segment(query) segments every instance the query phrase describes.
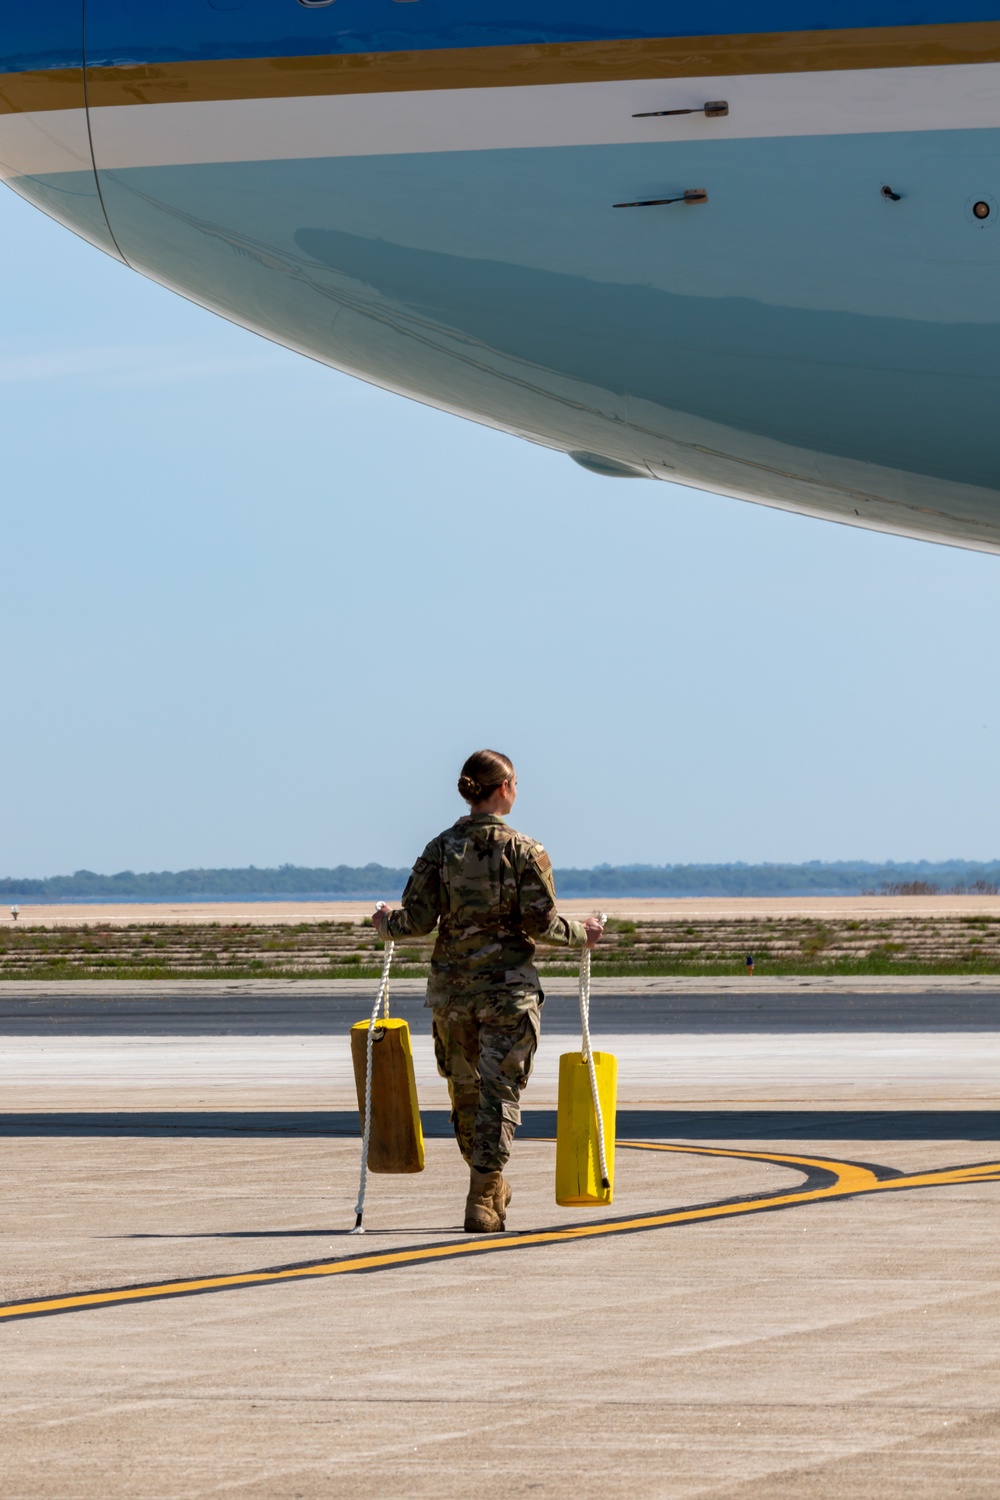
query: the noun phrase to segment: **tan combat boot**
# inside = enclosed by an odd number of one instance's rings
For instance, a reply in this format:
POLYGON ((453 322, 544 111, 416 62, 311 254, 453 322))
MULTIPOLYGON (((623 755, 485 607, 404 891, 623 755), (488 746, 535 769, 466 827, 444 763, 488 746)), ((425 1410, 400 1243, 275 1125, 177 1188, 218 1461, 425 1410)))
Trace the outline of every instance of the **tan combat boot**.
POLYGON ((506 1179, 501 1175, 496 1187, 493 1203, 494 1210, 500 1220, 501 1228, 505 1227, 506 1210, 512 1198, 512 1189, 506 1179))
POLYGON ((506 1204, 503 1194, 503 1179, 501 1171, 483 1172, 470 1168, 470 1187, 465 1210, 464 1231, 472 1233, 492 1233, 502 1230, 504 1226, 503 1218, 496 1210, 497 1198, 506 1204))

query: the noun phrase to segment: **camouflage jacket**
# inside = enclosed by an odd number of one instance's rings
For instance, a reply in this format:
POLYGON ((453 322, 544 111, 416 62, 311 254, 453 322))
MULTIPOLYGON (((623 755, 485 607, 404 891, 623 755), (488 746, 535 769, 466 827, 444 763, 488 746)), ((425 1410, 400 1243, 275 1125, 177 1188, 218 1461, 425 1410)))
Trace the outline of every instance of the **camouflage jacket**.
POLYGON ((383 935, 396 938, 427 934, 440 922, 432 959, 426 1004, 443 1005, 454 999, 504 992, 515 999, 538 993, 540 983, 533 962, 536 941, 583 947, 587 937, 583 925, 557 915, 551 862, 542 845, 508 827, 500 816, 482 813, 466 815, 428 844, 415 866, 404 890, 401 907, 388 914, 379 926, 383 935))

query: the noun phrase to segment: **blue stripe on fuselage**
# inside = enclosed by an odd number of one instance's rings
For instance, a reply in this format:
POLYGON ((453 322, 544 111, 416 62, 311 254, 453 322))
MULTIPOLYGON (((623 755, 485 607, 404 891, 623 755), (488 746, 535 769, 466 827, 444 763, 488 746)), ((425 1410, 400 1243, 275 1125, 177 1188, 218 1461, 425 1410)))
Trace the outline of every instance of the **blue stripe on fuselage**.
MULTIPOLYGON (((482 0, 423 0, 403 6, 398 0, 337 0, 328 7, 309 9, 289 0, 217 0, 219 9, 208 0, 86 0, 87 62, 94 66, 237 58, 311 56, 693 36, 717 36, 1000 21, 1000 0, 752 0, 599 0, 482 0)), ((80 65, 81 0, 44 0, 4 18, 0 51, 0 73, 80 65)))
POLYGON ((83 0, 47 0, 43 3, 14 5, 14 0, 9 0, 7 11, 0 22, 0 73, 9 73, 81 67, 83 59, 83 0))

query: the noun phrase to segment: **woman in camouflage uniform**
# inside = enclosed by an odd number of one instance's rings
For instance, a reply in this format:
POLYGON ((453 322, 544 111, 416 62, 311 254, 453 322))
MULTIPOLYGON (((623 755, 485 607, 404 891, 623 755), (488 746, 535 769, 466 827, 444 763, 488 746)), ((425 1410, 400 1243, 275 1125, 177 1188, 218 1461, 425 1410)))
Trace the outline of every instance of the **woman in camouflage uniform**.
POLYGON ((468 757, 457 785, 471 812, 430 842, 414 866, 399 909, 377 911, 372 920, 382 939, 426 935, 439 923, 425 1003, 433 1010, 433 1033, 438 1069, 448 1082, 456 1139, 472 1174, 463 1227, 471 1233, 503 1230, 511 1191, 503 1175, 516 1125, 520 1122, 519 1094, 528 1081, 539 1036, 542 993, 533 960, 536 941, 583 947, 596 945, 602 930, 595 918, 582 924, 557 915, 551 861, 541 845, 504 824, 517 796, 516 774, 509 758, 487 749, 468 757))

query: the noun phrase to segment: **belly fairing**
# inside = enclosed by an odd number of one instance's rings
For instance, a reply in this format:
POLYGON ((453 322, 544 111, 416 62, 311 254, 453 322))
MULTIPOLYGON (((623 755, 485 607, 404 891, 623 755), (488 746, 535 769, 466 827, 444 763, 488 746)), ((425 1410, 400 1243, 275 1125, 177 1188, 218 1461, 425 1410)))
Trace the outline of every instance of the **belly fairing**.
MULTIPOLYGON (((88 0, 89 119, 101 196, 87 162, 25 149, 11 184, 144 272, 266 336, 377 383, 573 454, 599 470, 664 477, 855 523, 1000 551, 1000 226, 1000 32, 990 60, 887 70, 679 77, 662 58, 652 78, 424 89, 390 71, 357 89, 329 69, 321 96, 300 69, 293 94, 270 92, 285 60, 331 57, 406 54, 399 39, 427 50, 528 50, 552 67, 552 48, 601 45, 601 6, 541 6, 532 41, 503 23, 509 6, 484 5, 463 32, 458 7, 344 1, 314 14, 287 1, 288 34, 270 55, 264 95, 247 99, 215 69, 218 57, 261 64, 260 26, 273 0, 236 8, 88 0), (692 105, 708 90, 728 99, 729 119, 632 123, 633 106, 692 105), (680 193, 706 188, 705 204, 618 210, 615 202, 680 193), (165 8, 178 24, 173 38, 157 19, 165 8), (170 90, 186 78, 200 101, 170 90), (971 209, 978 201, 993 205, 985 223, 971 209)), ((838 25, 910 26, 899 5, 840 11, 838 25)), ((687 25, 680 7, 636 6, 632 41, 666 9, 687 25)), ((995 29, 987 6, 948 20, 995 29)), ((0 114, 3 153, 25 120, 0 114)), ((75 71, 71 47, 50 75, 75 71)), ((59 118, 86 114, 79 94, 59 118)))

